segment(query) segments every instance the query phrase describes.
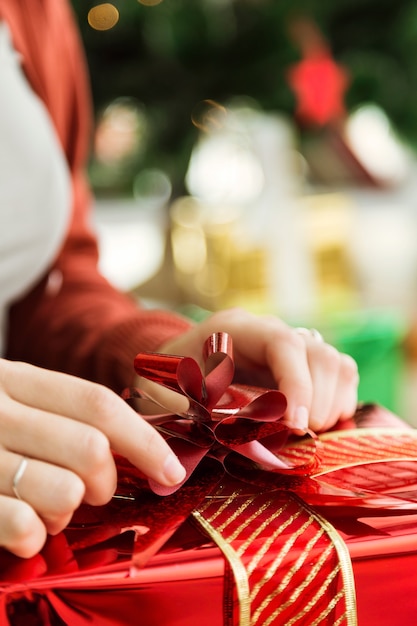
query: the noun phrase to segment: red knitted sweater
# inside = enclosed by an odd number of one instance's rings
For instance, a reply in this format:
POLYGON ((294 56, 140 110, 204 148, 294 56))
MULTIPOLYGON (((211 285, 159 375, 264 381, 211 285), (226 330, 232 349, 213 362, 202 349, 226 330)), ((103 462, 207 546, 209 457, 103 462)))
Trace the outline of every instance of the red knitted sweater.
POLYGON ((155 350, 164 341, 189 327, 189 322, 168 312, 142 309, 127 296, 118 292, 99 273, 97 267, 98 252, 95 237, 89 228, 91 196, 85 174, 85 164, 89 149, 91 117, 90 95, 84 55, 71 8, 65 0, 0 0, 0 17, 6 20, 10 28, 14 44, 22 55, 24 69, 33 88, 46 104, 64 149, 72 176, 74 202, 72 218, 66 240, 55 262, 41 281, 9 309, 6 352, 6 358, 27 361, 44 367, 67 372, 103 383, 118 392, 133 381, 133 359, 136 353, 143 350, 155 350), (48 278, 54 270, 60 272, 63 278, 62 284, 58 290, 48 288, 48 278))

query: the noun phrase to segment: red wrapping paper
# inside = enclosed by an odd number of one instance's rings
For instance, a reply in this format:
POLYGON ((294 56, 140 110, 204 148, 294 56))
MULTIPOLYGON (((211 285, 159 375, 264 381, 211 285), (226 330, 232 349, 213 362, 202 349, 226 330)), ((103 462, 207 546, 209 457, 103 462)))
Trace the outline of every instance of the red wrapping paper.
POLYGON ((377 406, 361 407, 347 430, 299 439, 281 422, 286 400, 278 391, 232 385, 233 362, 229 337, 217 334, 208 341, 204 376, 192 360, 162 355, 137 355, 136 370, 188 397, 190 409, 180 416, 163 411, 153 421, 186 462, 190 456, 188 479, 178 490, 163 496, 154 493, 143 476, 125 460, 118 457, 119 483, 116 497, 105 507, 80 507, 67 531, 49 539, 42 553, 26 561, 0 551, 0 625, 41 624, 81 626, 88 624, 111 626, 139 623, 143 626, 188 625, 226 626, 303 624, 379 626, 414 623, 417 612, 414 588, 417 559, 417 436, 393 415, 377 406))

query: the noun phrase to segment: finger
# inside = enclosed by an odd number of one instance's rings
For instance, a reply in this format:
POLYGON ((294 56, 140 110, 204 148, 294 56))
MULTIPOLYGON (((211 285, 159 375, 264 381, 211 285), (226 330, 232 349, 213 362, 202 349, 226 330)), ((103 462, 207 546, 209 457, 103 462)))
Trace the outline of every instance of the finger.
POLYGON ((358 399, 358 389, 359 377, 357 364, 351 356, 344 354, 340 354, 338 378, 333 400, 333 404, 330 410, 328 418, 323 424, 323 430, 327 430, 332 427, 340 420, 345 420, 353 416, 357 407, 358 399))
POLYGON ((269 349, 268 361, 278 385, 279 390, 283 392, 287 400, 286 420, 289 426, 301 432, 305 431, 309 426, 309 419, 313 397, 314 384, 308 364, 306 346, 302 339, 294 333, 288 333, 285 337, 273 344, 269 349))
MULTIPOLYGON (((289 424, 304 431, 308 425, 308 417, 312 394, 312 383, 308 366, 305 341, 287 325, 278 318, 271 316, 259 317, 237 308, 216 313, 180 338, 167 343, 164 348, 171 352, 193 356, 201 351, 204 340, 213 332, 228 332, 233 340, 234 353, 236 366, 250 370, 263 369, 267 372, 272 372, 273 379, 281 391, 286 395, 288 404, 286 415, 289 424)), ((271 378, 267 374, 266 381, 271 378)))
POLYGON ((46 540, 47 534, 45 526, 30 505, 25 502, 4 495, 0 495, 0 546, 5 548, 17 556, 24 558, 30 558, 39 552, 42 548, 46 540))
POLYGON ((306 338, 308 362, 313 385, 313 394, 310 408, 309 423, 310 428, 316 432, 324 430, 332 418, 332 413, 335 407, 335 400, 338 390, 340 359, 340 355, 334 347, 324 343, 319 343, 312 338, 306 338))
POLYGON ((269 338, 271 324, 276 331, 278 327, 289 328, 277 318, 268 318, 254 315, 239 308, 218 311, 180 336, 166 342, 161 346, 160 351, 166 353, 190 356, 202 365, 203 347, 204 343, 211 334, 218 332, 228 333, 233 338, 233 351, 236 365, 242 367, 267 366, 265 359, 265 344, 269 338))
POLYGON ((331 345, 324 343, 319 343, 312 338, 306 338, 308 361, 313 383, 313 396, 310 411, 309 424, 311 428, 317 432, 329 429, 341 418, 346 418, 352 415, 356 407, 358 378, 357 366, 355 362, 350 356, 342 354, 331 345))
POLYGON ((29 504, 44 524, 49 534, 55 534, 65 528, 75 511, 81 503, 84 493, 84 485, 81 479, 75 474, 65 469, 42 462, 35 459, 25 459, 26 465, 23 473, 18 476, 23 457, 5 450, 0 450, 0 494, 15 497, 29 504))
MULTIPOLYGON (((0 369, 0 382, 15 400, 55 415, 58 414, 93 427, 104 434, 110 443, 112 449, 127 458, 149 477, 164 485, 171 485, 182 481, 186 472, 168 445, 152 426, 146 423, 125 401, 105 387, 68 375, 36 368, 23 363, 8 363, 9 367, 0 369), (22 378, 26 382, 22 386, 22 378)), ((97 444, 98 438, 95 434, 93 438, 98 447, 98 457, 101 449, 106 447, 101 439, 97 444)))
POLYGON ((23 405, 7 398, 0 407, 0 421, 1 425, 0 440, 3 448, 18 454, 42 461, 58 469, 78 475, 85 491, 85 501, 91 504, 104 504, 109 500, 114 492, 117 481, 116 470, 108 439, 102 432, 88 424, 81 423, 65 417, 23 405))
POLYGON ((232 334, 235 350, 236 363, 242 362, 248 367, 256 368, 269 367, 279 388, 286 396, 288 404, 286 418, 289 425, 301 431, 309 426, 314 429, 328 428, 340 418, 353 412, 357 393, 357 367, 353 360, 341 354, 333 347, 325 343, 320 333, 314 329, 293 329, 275 317, 266 317, 253 316, 237 309, 216 314, 207 322, 214 326, 213 331, 218 327, 232 334))

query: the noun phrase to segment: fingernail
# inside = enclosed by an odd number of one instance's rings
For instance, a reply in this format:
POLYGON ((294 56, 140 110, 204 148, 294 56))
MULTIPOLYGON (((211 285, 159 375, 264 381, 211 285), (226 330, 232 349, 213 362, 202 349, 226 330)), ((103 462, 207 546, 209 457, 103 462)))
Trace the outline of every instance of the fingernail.
POLYGON ((302 431, 304 435, 308 428, 308 409, 304 406, 300 406, 296 408, 293 417, 292 423, 294 430, 302 431))
POLYGON ((183 481, 186 475, 186 470, 182 465, 177 457, 171 452, 165 460, 163 470, 164 475, 166 480, 169 484, 174 485, 179 483, 183 481))

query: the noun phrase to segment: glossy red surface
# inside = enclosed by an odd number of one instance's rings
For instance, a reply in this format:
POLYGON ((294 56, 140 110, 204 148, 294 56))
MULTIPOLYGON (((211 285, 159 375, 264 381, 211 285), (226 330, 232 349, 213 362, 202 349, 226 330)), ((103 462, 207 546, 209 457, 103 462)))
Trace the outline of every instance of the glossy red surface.
POLYGON ((338 540, 347 548, 354 575, 358 626, 406 626, 417 623, 417 435, 387 411, 371 405, 359 409, 353 421, 342 424, 346 430, 316 437, 296 438, 279 422, 286 404, 281 393, 272 390, 224 385, 232 376, 231 342, 226 335, 214 336, 206 343, 206 376, 189 359, 185 362, 153 355, 147 362, 147 370, 154 379, 189 394, 201 415, 210 415, 203 428, 194 415, 168 416, 160 423, 170 431, 169 442, 188 465, 188 480, 175 492, 161 497, 151 490, 144 476, 123 458, 117 457, 119 481, 116 497, 105 507, 80 507, 67 530, 49 539, 40 554, 26 561, 0 551, 0 626, 131 626, 242 626, 242 607, 248 599, 240 594, 232 556, 221 552, 222 543, 232 548, 246 574, 251 603, 251 626, 288 626, 332 625, 350 626, 343 609, 343 584, 328 522, 335 529, 338 540), (197 509, 217 535, 207 536, 208 529, 192 513, 197 509), (285 465, 266 464, 266 451, 285 465), (318 589, 326 590, 316 600, 318 589))

